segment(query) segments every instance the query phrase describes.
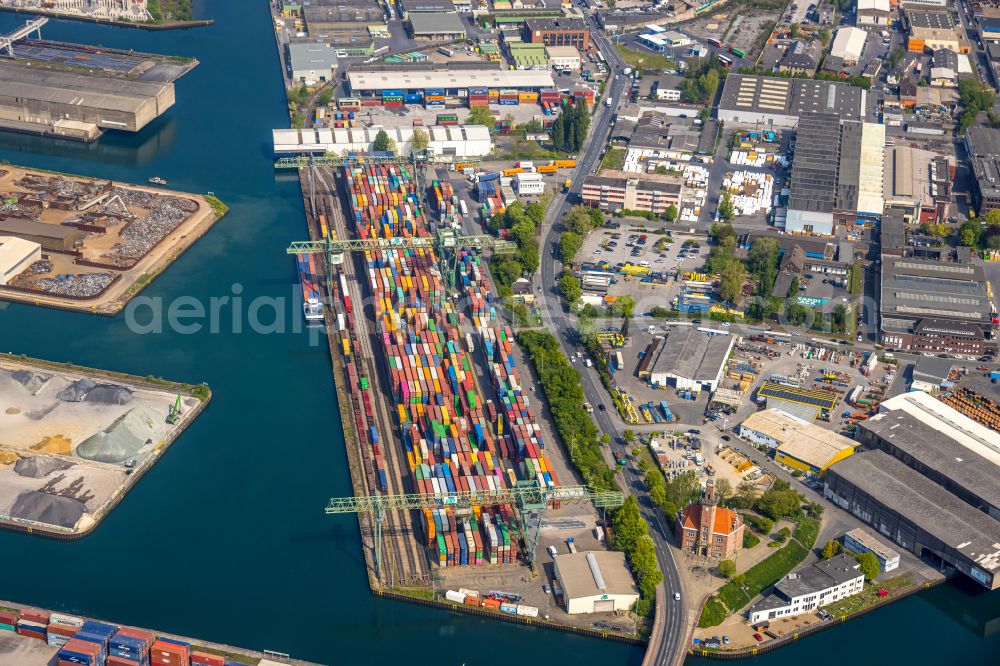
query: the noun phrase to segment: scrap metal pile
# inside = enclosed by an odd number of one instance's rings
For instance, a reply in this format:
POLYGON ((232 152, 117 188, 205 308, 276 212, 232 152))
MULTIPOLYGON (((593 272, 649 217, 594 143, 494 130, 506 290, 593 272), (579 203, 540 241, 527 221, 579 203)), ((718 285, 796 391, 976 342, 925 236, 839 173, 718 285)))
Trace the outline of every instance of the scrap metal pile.
POLYGON ((93 297, 98 295, 111 285, 115 277, 109 273, 73 274, 65 274, 50 278, 44 278, 37 281, 35 286, 48 294, 85 298, 93 297))
POLYGON ((105 257, 117 265, 130 266, 143 257, 168 235, 176 229, 199 208, 196 201, 178 196, 156 194, 143 191, 115 187, 113 191, 131 210, 134 206, 148 210, 147 215, 132 222, 120 235, 121 242, 115 245, 105 257))

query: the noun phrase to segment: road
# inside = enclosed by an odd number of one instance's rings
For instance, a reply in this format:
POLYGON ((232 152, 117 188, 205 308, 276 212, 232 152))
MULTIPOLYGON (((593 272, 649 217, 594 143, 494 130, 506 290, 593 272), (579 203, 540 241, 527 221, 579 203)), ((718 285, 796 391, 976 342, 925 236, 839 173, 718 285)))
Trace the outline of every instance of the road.
MULTIPOLYGON (((567 336, 573 327, 562 307, 556 284, 556 277, 561 271, 561 264, 552 254, 552 245, 558 241, 559 233, 557 225, 574 201, 578 201, 583 179, 598 167, 602 150, 606 146, 613 116, 630 78, 622 74, 625 64, 604 34, 594 27, 592 37, 609 62, 613 76, 605 90, 605 98, 612 100, 610 108, 601 102, 592 120, 592 133, 584 151, 577 159, 577 167, 572 176, 572 186, 569 193, 558 192, 549 206, 542 228, 542 252, 548 255, 542 260, 536 288, 539 294, 540 308, 548 329, 554 332, 564 353, 568 356, 572 348, 567 336)), ((680 663, 684 656, 686 622, 684 601, 675 602, 672 595, 683 590, 680 574, 669 545, 669 536, 654 512, 643 483, 630 471, 626 471, 626 492, 636 495, 645 516, 655 528, 651 531, 656 543, 659 566, 664 575, 663 589, 658 592, 657 628, 650 640, 647 662, 659 665, 680 663)), ((606 393, 592 372, 581 372, 581 380, 588 401, 595 405, 606 403, 606 393)), ((613 436, 620 432, 609 411, 595 410, 594 419, 601 431, 613 436)))

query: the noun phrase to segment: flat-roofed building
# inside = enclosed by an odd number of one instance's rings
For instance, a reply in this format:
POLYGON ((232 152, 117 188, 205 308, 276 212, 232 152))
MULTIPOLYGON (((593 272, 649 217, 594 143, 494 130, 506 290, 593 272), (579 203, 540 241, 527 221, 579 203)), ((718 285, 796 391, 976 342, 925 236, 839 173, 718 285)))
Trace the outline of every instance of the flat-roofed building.
POLYGON ((581 67, 581 56, 579 50, 574 46, 546 46, 545 49, 549 59, 553 68, 563 70, 579 70, 581 67))
POLYGON ((466 91, 470 88, 509 89, 524 91, 536 91, 553 88, 555 84, 550 70, 504 70, 497 64, 493 66, 475 62, 466 67, 459 63, 445 65, 426 64, 398 66, 351 67, 346 74, 351 94, 361 96, 379 96, 386 90, 393 90, 418 92, 430 89, 444 90, 446 95, 457 95, 459 91, 466 91))
POLYGON ((993 307, 989 296, 983 265, 970 257, 968 261, 948 261, 883 255, 881 269, 880 322, 881 342, 887 349, 923 353, 946 353, 970 357, 979 357, 996 344, 991 340, 993 307))
POLYGON ((826 113, 833 114, 842 119, 857 120, 863 117, 866 95, 864 89, 844 83, 805 79, 733 74, 726 77, 717 115, 721 121, 739 125, 784 127, 795 127, 803 113, 826 113))
POLYGON ((965 144, 972 170, 973 199, 979 215, 983 216, 988 211, 1000 207, 1000 130, 984 127, 971 127, 966 130, 965 144))
POLYGON ((775 450, 775 460, 794 469, 816 476, 822 476, 831 465, 852 455, 858 446, 856 442, 827 429, 791 415, 779 409, 767 409, 753 414, 739 425, 739 435, 757 444, 766 445, 775 450))
POLYGON ((172 106, 175 101, 174 83, 155 82, 45 69, 2 58, 0 65, 0 127, 87 140, 95 138, 108 129, 137 132, 172 106))
POLYGON ((649 367, 651 385, 663 387, 670 386, 680 390, 713 391, 717 388, 722 378, 725 365, 735 341, 732 335, 711 335, 692 328, 682 328, 672 331, 669 336, 657 349, 656 356, 649 367))
POLYGON ((905 216, 911 223, 936 222, 947 217, 952 203, 952 192, 951 165, 948 159, 936 153, 906 145, 886 146, 884 164, 885 168, 884 193, 885 205, 904 210, 905 216))
POLYGON ((332 0, 328 2, 319 3, 313 2, 303 7, 302 12, 310 38, 324 38, 335 34, 339 31, 364 31, 371 27, 385 29, 385 16, 380 6, 367 0, 332 0))
POLYGON ((757 391, 757 402, 764 402, 768 409, 774 408, 804 420, 813 420, 822 415, 831 415, 839 400, 837 394, 832 392, 796 387, 772 381, 765 381, 757 391))
POLYGON ((379 127, 334 129, 330 128, 279 129, 271 131, 275 155, 297 155, 334 153, 341 154, 344 150, 369 152, 379 131, 384 130, 396 143, 401 154, 408 154, 413 135, 415 129, 423 129, 430 139, 427 148, 431 155, 462 157, 481 157, 490 153, 493 146, 489 131, 485 126, 464 125, 460 126, 432 126, 423 128, 401 127, 379 127))
POLYGON ((1000 521, 1000 434, 980 424, 939 400, 922 391, 912 391, 892 398, 880 404, 878 414, 858 425, 857 438, 866 448, 883 450, 973 507, 1000 521))
POLYGON ((288 59, 288 66, 292 80, 312 85, 318 82, 331 80, 335 75, 338 65, 337 49, 325 43, 293 43, 287 45, 288 59))
POLYGON ((529 18, 524 23, 524 29, 523 33, 525 41, 533 43, 543 43, 548 46, 573 46, 582 52, 588 50, 590 45, 590 32, 586 23, 582 19, 562 18, 529 18))
POLYGON ((844 535, 843 544, 845 548, 855 554, 872 553, 879 562, 880 570, 884 573, 897 569, 900 563, 900 557, 899 553, 861 528, 855 528, 844 535))
POLYGON ((49 224, 28 219, 18 218, 8 218, 0 220, 0 236, 12 236, 38 245, 44 250, 48 251, 65 252, 73 250, 85 235, 80 231, 74 228, 56 224, 49 224))
POLYGON ((461 17, 454 13, 415 13, 411 12, 407 18, 408 29, 414 40, 421 41, 450 41, 464 38, 466 34, 466 28, 461 17))
POLYGON ((824 494, 827 499, 857 517, 893 542, 923 558, 929 556, 943 561, 988 589, 1000 588, 1000 522, 970 505, 883 450, 871 450, 858 453, 832 466, 824 479, 824 494))
POLYGON ((581 200, 585 205, 611 211, 625 209, 663 214, 671 205, 680 207, 683 188, 683 179, 655 174, 636 174, 613 171, 606 171, 598 176, 586 176, 581 192, 581 200))
POLYGON ((28 268, 35 262, 41 260, 41 246, 37 243, 22 238, 11 236, 0 236, 0 285, 6 285, 15 277, 28 268))
POLYGON ((889 0, 858 0, 857 5, 857 16, 856 20, 859 25, 888 25, 891 23, 890 4, 889 0))
POLYGON ((624 612, 629 610, 639 598, 638 590, 626 565, 624 553, 615 551, 595 551, 560 554, 554 561, 554 575, 562 586, 567 614, 574 614, 602 612, 624 612))

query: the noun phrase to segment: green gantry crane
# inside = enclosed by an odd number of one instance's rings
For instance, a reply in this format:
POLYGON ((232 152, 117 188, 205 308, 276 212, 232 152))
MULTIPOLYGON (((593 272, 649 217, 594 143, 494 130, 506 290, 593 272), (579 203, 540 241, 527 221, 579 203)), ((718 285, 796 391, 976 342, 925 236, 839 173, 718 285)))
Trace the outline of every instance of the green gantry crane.
POLYGON ((452 508, 465 509, 475 506, 486 507, 509 504, 517 507, 521 533, 524 539, 529 566, 534 567, 534 559, 542 517, 549 506, 556 503, 592 503, 597 509, 619 508, 624 502, 624 494, 619 491, 597 491, 584 486, 561 486, 554 488, 543 488, 534 480, 518 481, 517 487, 490 491, 464 491, 444 495, 428 494, 377 494, 369 496, 331 498, 326 508, 326 514, 363 513, 373 515, 375 524, 374 545, 376 565, 376 574, 380 579, 383 571, 382 556, 382 525, 387 511, 452 508))

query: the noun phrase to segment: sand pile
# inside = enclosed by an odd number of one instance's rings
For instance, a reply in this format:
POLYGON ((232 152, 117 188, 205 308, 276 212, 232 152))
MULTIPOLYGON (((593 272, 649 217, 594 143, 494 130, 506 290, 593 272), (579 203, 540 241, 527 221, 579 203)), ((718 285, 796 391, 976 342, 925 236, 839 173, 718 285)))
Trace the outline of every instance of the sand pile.
POLYGON ((31 447, 33 450, 45 453, 64 455, 69 455, 72 451, 72 443, 69 439, 61 435, 45 436, 40 442, 31 447))
POLYGON ((10 415, 15 415, 20 413, 22 411, 18 408, 14 407, 9 407, 5 410, 5 414, 10 415))
POLYGON ((23 386, 30 393, 34 395, 52 378, 50 376, 38 374, 27 370, 18 370, 11 373, 11 377, 23 386))
POLYGON ((20 458, 20 456, 13 452, 4 450, 0 450, 0 465, 6 465, 17 462, 20 458))
POLYGON ((57 398, 65 402, 85 402, 108 405, 124 405, 132 400, 132 392, 128 388, 112 384, 98 384, 89 379, 81 379, 70 384, 57 394, 57 398))
POLYGON ((76 499, 58 496, 36 491, 29 491, 19 495, 10 511, 10 516, 68 528, 74 527, 85 512, 85 506, 76 499))
POLYGON ((19 475, 23 477, 34 478, 42 478, 55 471, 63 471, 73 467, 73 463, 55 458, 51 458, 46 456, 29 456, 19 460, 14 467, 14 471, 19 475))
POLYGON ((136 456, 142 448, 154 435, 156 427, 164 418, 146 406, 140 406, 132 409, 120 417, 108 428, 88 438, 77 447, 77 455, 85 459, 108 463, 120 463, 136 456))

